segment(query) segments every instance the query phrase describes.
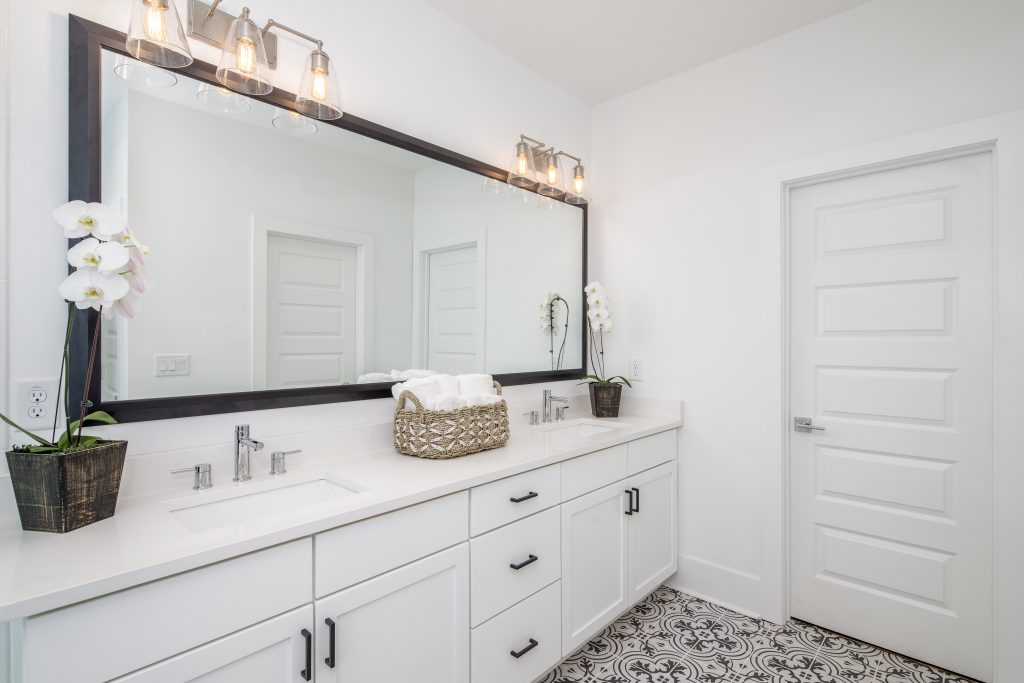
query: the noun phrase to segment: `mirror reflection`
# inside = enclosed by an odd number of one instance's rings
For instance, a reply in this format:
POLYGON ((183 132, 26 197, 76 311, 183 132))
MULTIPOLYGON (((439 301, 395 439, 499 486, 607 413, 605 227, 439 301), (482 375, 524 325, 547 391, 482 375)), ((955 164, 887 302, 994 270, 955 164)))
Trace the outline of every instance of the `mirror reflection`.
POLYGON ((404 150, 177 74, 170 74, 104 50, 102 88, 102 202, 119 207, 150 252, 151 281, 136 319, 104 324, 102 342, 103 401, 395 381, 426 372, 502 374, 582 367, 582 210, 404 150))

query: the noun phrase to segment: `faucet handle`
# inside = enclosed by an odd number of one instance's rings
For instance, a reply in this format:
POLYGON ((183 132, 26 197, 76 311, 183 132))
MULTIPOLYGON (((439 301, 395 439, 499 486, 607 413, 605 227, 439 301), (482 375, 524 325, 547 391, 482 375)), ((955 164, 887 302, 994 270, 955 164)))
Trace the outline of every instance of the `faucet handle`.
POLYGON ((522 414, 529 417, 529 425, 534 426, 539 425, 539 411, 535 410, 531 410, 522 414))
POLYGON ((295 450, 287 451, 275 451, 271 453, 271 468, 269 474, 272 475, 286 474, 286 457, 290 455, 300 454, 302 452, 300 448, 295 450))
POLYGON ((178 474, 192 472, 194 475, 193 490, 204 490, 212 487, 212 465, 209 463, 202 463, 189 467, 170 470, 172 474, 178 474))
POLYGON ((555 421, 564 421, 566 411, 570 408, 567 401, 565 406, 557 407, 555 409, 555 421))

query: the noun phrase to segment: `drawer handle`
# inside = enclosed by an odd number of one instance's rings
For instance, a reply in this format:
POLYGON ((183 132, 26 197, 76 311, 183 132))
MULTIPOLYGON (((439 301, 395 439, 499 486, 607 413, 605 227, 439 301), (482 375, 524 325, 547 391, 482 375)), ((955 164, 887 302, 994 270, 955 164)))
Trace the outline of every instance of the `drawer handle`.
POLYGON ((533 498, 538 497, 539 493, 531 491, 527 495, 520 497, 514 497, 510 498, 510 502, 515 503, 520 503, 529 500, 533 498))
POLYGON ((312 677, 312 636, 309 630, 305 629, 301 629, 301 634, 305 640, 305 668, 300 672, 300 676, 306 681, 310 681, 312 677))
POLYGON ((624 493, 628 496, 628 500, 625 512, 625 515, 632 516, 634 512, 633 497, 633 490, 627 488, 624 493))
POLYGON ((634 486, 631 491, 635 493, 635 498, 631 497, 631 499, 635 501, 633 509, 633 512, 640 513, 640 490, 634 486))
POLYGON ((336 653, 336 625, 333 619, 326 617, 325 622, 329 629, 329 656, 325 660, 326 665, 330 668, 335 668, 336 661, 335 657, 336 653))
POLYGON ((510 567, 515 570, 520 570, 525 567, 537 561, 538 557, 530 553, 527 560, 517 564, 515 563, 510 564, 510 567))
POLYGON ((538 641, 532 638, 529 639, 529 644, 520 651, 510 651, 511 656, 517 659, 520 658, 539 645, 538 641))

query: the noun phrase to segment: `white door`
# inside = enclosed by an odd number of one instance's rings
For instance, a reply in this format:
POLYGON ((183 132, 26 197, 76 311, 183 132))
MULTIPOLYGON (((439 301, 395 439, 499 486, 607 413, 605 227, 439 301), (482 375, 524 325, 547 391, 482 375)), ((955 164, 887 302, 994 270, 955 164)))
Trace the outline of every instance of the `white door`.
POLYGON ((625 489, 626 481, 621 481, 562 504, 562 652, 567 656, 590 638, 595 632, 621 614, 629 605, 627 554, 627 514, 630 510, 625 489))
POLYGON ((226 683, 300 683, 311 679, 312 670, 307 668, 307 655, 312 665, 312 650, 313 606, 307 606, 292 611, 115 680, 115 683, 226 683), (303 671, 310 671, 308 678, 303 671))
POLYGON ((435 371, 452 374, 471 373, 481 370, 482 358, 477 357, 479 316, 483 313, 477 310, 478 295, 477 288, 483 284, 476 282, 477 264, 477 246, 470 246, 455 249, 430 253, 428 259, 427 344, 427 367, 435 371))
POLYGON ((268 238, 267 309, 267 389, 335 385, 356 380, 356 249, 350 246, 271 233, 268 238))
POLYGON ((790 423, 791 564, 791 611, 794 616, 976 678, 989 681, 992 662, 992 590, 993 183, 991 154, 984 153, 816 184, 791 191, 791 417, 808 417, 825 431, 797 432, 790 423))
POLYGON ((467 544, 462 544, 315 602, 317 639, 316 656, 316 680, 322 683, 372 682, 377 683, 469 683, 469 568, 467 544), (333 630, 334 652, 333 667, 330 661, 333 630))
POLYGON ((628 554, 629 604, 637 603, 677 570, 678 556, 677 546, 676 463, 670 462, 633 476, 627 481, 627 486, 633 493, 634 510, 628 521, 629 550, 628 554))

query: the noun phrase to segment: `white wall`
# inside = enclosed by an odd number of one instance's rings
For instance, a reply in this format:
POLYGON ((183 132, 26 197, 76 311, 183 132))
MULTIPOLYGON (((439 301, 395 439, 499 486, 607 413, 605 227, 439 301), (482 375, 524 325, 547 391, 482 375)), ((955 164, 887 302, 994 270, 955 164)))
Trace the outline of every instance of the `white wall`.
MULTIPOLYGON (((7 324, 9 280, 7 224, 9 215, 8 192, 8 132, 9 110, 8 85, 8 63, 9 5, 8 0, 0 0, 0 411, 6 411, 8 378, 8 328, 7 324)), ((5 424, 0 423, 0 443, 6 444, 8 431, 5 424)), ((6 461, 0 465, 0 472, 6 468, 6 461)))
MULTIPOLYGON (((589 151, 589 106, 492 48, 418 0, 351 0, 341 3, 264 0, 252 7, 258 18, 272 17, 319 34, 338 68, 347 112, 503 167, 520 132, 525 132, 586 155, 589 151)), ((51 209, 67 199, 67 14, 72 13, 123 30, 127 27, 128 5, 124 0, 34 0, 12 4, 10 15, 10 53, 13 57, 10 81, 11 165, 18 170, 9 180, 11 225, 10 252, 18 256, 10 263, 11 326, 19 331, 8 352, 14 377, 55 377, 64 308, 55 290, 64 273, 64 239, 50 217, 51 209)), ((249 418, 256 434, 287 433, 301 426, 320 428, 370 419, 388 419, 386 401, 370 405, 340 404, 235 416, 217 416, 117 427, 115 432, 132 438, 131 453, 228 439, 235 421, 249 418)), ((274 77, 278 85, 294 91, 307 48, 282 37, 281 65, 274 77)), ((192 45, 198 59, 216 62, 216 52, 207 45, 192 45)), ((225 9, 238 12, 242 2, 227 0, 225 9)))
MULTIPOLYGON (((479 179, 449 166, 436 166, 416 172, 415 182, 415 242, 445 234, 482 230, 486 232, 486 320, 485 367, 492 373, 511 373, 550 369, 550 336, 539 328, 539 305, 549 291, 557 291, 570 305, 568 338, 562 368, 579 368, 581 361, 582 250, 581 209, 529 194, 525 202, 507 186, 481 183, 479 179)), ((555 350, 557 354, 563 328, 559 326, 555 350)), ((561 321, 565 320, 564 310, 560 308, 561 321)))
POLYGON ((593 118, 594 205, 591 262, 593 277, 603 280, 616 300, 617 327, 608 344, 609 365, 622 373, 630 356, 644 359, 645 380, 634 390, 638 395, 671 396, 686 400, 685 429, 681 431, 681 560, 679 585, 750 612, 761 613, 760 570, 761 461, 771 452, 776 416, 762 409, 764 396, 776 396, 781 384, 764 370, 779 366, 776 357, 766 358, 759 325, 759 302, 761 253, 778 245, 759 243, 760 173, 769 165, 829 150, 1024 107, 1024 4, 1017 0, 879 0, 597 106, 593 118))

